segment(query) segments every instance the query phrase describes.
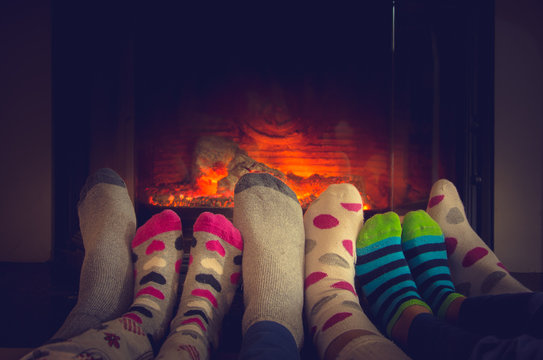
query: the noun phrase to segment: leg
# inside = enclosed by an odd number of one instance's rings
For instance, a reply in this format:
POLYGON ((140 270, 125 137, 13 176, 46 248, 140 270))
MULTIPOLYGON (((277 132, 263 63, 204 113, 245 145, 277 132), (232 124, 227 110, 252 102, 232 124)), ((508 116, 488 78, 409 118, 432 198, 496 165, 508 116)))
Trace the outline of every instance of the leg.
POLYGON ((132 244, 134 253, 136 278, 134 301, 128 311, 122 317, 103 323, 96 327, 66 341, 46 345, 27 355, 25 359, 48 358, 62 359, 83 358, 126 359, 152 359, 157 348, 162 342, 176 300, 180 261, 182 253, 181 223, 178 216, 171 210, 166 210, 154 216, 138 230, 132 244))
POLYGON ((78 206, 79 221, 85 250, 85 255, 80 276, 79 296, 76 304, 61 327, 52 337, 51 341, 60 341, 77 335, 104 322, 120 316, 128 307, 132 299, 134 282, 131 262, 130 245, 136 230, 136 219, 133 206, 128 194, 125 183, 116 172, 110 169, 101 169, 88 178, 82 190, 78 206))
POLYGON ((299 359, 300 357, 298 348, 293 336, 287 328, 277 322, 271 321, 259 321, 249 328, 245 334, 243 340, 239 358, 242 359, 267 359, 271 360, 280 359, 286 360, 293 359, 299 359))
MULTIPOLYGON (((425 314, 416 316, 410 327, 409 338, 407 348, 410 355, 417 359, 449 359, 453 360, 460 359, 537 359, 543 358, 543 340, 526 335, 503 339, 493 336, 482 336, 451 325, 437 318, 425 314)), ((494 316, 500 318, 499 314, 494 316)))
POLYGON ((433 185, 427 209, 428 214, 438 223, 444 234, 447 247, 448 261, 454 283, 458 291, 467 296, 474 296, 492 294, 529 292, 529 290, 512 277, 496 256, 473 230, 467 221, 462 202, 454 185, 449 180, 439 180, 433 185))
POLYGON ((260 173, 250 173, 243 176, 235 186, 234 225, 239 229, 244 240, 244 251, 242 266, 245 311, 242 323, 243 336, 247 336, 251 327, 256 326, 259 322, 268 321, 276 323, 287 329, 294 341, 290 344, 296 344, 296 355, 303 341, 303 328, 302 319, 303 297, 304 233, 302 210, 293 191, 278 179, 268 174, 260 173))
POLYGON ((436 227, 425 224, 418 224, 416 214, 405 217, 403 230, 397 215, 392 212, 381 215, 376 215, 367 221, 359 235, 357 243, 357 274, 370 305, 370 309, 375 319, 400 346, 410 355, 418 359, 441 359, 468 358, 471 350, 481 337, 461 330, 433 316, 429 306, 423 301, 417 290, 416 278, 421 283, 435 276, 436 284, 425 283, 424 292, 438 313, 445 302, 438 299, 448 299, 452 292, 447 283, 443 283, 443 274, 432 270, 432 264, 440 264, 433 259, 428 258, 424 251, 434 246, 425 244, 423 240, 435 240, 436 227), (419 276, 413 279, 410 266, 415 268, 419 276), (406 253, 412 256, 410 265, 404 256, 404 248, 406 253), (463 346, 452 346, 452 352, 450 343, 463 346), (444 290, 441 296, 434 295, 442 293, 438 290, 444 290))
POLYGON ((543 338, 543 293, 521 293, 517 294, 508 294, 492 295, 469 298, 466 299, 462 305, 459 312, 457 325, 465 329, 477 333, 491 335, 501 338, 509 338, 519 336, 524 334, 541 339, 543 338))
POLYGON ((223 216, 204 212, 199 216, 194 225, 194 233, 195 241, 192 246, 188 269, 177 314, 171 322, 170 329, 170 334, 161 349, 157 359, 194 359, 210 359, 210 348, 217 348, 223 316, 228 312, 240 280, 241 254, 243 247, 243 243, 240 232, 223 216))
POLYGON ((349 358, 355 355, 370 359, 372 352, 374 358, 385 359, 388 354, 392 360, 405 357, 401 350, 389 340, 383 337, 367 317, 361 308, 354 287, 354 278, 355 240, 363 222, 362 200, 357 189, 349 184, 332 185, 309 207, 304 216, 306 240, 305 275, 305 309, 311 332, 321 358, 328 359, 343 358, 349 358))

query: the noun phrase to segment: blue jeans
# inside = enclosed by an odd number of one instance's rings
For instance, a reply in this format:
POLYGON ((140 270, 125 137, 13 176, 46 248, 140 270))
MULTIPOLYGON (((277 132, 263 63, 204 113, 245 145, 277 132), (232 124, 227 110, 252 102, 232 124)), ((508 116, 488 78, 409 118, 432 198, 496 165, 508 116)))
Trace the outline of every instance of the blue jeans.
POLYGON ((300 354, 293 336, 287 328, 273 321, 261 321, 254 324, 248 329, 243 338, 240 354, 240 359, 246 360, 251 359, 274 359, 289 360, 300 359, 300 354))

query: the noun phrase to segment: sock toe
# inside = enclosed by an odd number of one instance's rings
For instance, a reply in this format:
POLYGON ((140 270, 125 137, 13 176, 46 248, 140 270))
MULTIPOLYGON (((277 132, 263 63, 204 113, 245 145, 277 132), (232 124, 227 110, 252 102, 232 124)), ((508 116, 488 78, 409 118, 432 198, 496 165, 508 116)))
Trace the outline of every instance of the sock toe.
POLYGON ((237 183, 235 187, 234 193, 236 194, 241 192, 251 187, 256 186, 264 186, 269 188, 280 192, 287 196, 292 198, 298 202, 296 194, 287 185, 277 178, 269 174, 265 173, 249 173, 242 176, 237 183))
POLYGON ((388 212, 384 214, 377 214, 372 217, 372 221, 367 221, 362 230, 359 234, 357 240, 357 248, 360 248, 368 246, 382 239, 390 237, 400 237, 402 230, 401 223, 398 215, 393 212, 388 212))
POLYGON ((423 210, 418 210, 416 211, 412 211, 406 214, 403 221, 402 240, 403 242, 408 241, 416 237, 424 235, 435 235, 439 236, 443 234, 440 227, 435 220, 434 220, 423 210))
POLYGON ((96 185, 100 183, 105 183, 115 185, 126 188, 126 185, 123 179, 114 170, 107 168, 102 168, 97 171, 88 177, 83 187, 80 192, 80 198, 79 203, 83 202, 88 192, 96 185))
MULTIPOLYGON (((151 238, 161 233, 181 229, 181 221, 178 215, 173 210, 167 209, 154 215, 146 222, 145 226, 140 227, 137 231, 132 244, 132 249, 151 238)), ((181 237, 176 240, 176 246, 177 250, 180 250, 179 246, 181 245, 182 239, 182 234, 181 237)))
POLYGON ((240 233, 238 229, 231 225, 231 222, 227 218, 220 214, 215 214, 208 212, 204 212, 197 219, 193 227, 193 232, 204 231, 213 234, 217 236, 236 248, 243 251, 243 241, 240 233))

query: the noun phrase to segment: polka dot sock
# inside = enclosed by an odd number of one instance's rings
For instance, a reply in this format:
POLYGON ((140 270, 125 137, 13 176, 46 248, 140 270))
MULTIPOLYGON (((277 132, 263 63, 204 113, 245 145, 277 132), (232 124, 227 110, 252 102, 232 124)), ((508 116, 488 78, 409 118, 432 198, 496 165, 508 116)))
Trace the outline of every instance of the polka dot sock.
POLYGON ((210 357, 210 347, 218 347, 219 333, 223 317, 228 312, 239 283, 242 257, 243 243, 240 232, 222 215, 215 215, 205 211, 198 218, 193 226, 195 240, 190 257, 188 270, 178 311, 170 326, 170 334, 161 349, 157 359, 177 358, 198 359, 206 359, 210 357))
POLYGON ((398 215, 392 212, 377 214, 368 220, 359 234, 356 246, 357 250, 356 275, 360 282, 363 290, 370 305, 370 311, 378 323, 390 337, 392 328, 401 314, 410 305, 421 305, 429 309, 428 305, 421 299, 406 260, 402 251, 401 240, 402 229, 398 215))
MULTIPOLYGON (((305 310, 314 343, 317 347, 320 357, 323 358, 330 343, 344 333, 351 330, 365 330, 371 332, 371 345, 365 340, 352 351, 360 352, 360 347, 375 346, 396 346, 382 336, 362 310, 354 286, 355 241, 363 222, 362 199, 357 189, 352 184, 336 184, 330 186, 313 202, 304 215, 304 222, 306 238, 305 257, 305 310)), ((394 355, 401 351, 397 349, 394 355)), ((369 339, 368 335, 363 338, 369 339)))
POLYGON ((437 181, 432 188, 426 212, 440 225, 445 237, 445 241, 451 275, 457 291, 467 296, 474 296, 492 294, 526 292, 530 291, 511 276, 505 267, 471 227, 466 218, 463 205, 455 187, 450 181, 442 179, 437 181))
POLYGON ((404 218, 402 226, 402 248, 408 263, 419 293, 437 316, 444 319, 449 306, 455 298, 464 297, 455 291, 447 261, 447 256, 443 234, 438 224, 423 210, 417 210, 419 211, 409 212, 404 218))
POLYGON ((101 324, 69 340, 45 345, 27 355, 24 359, 46 358, 65 359, 152 359, 162 340, 175 304, 178 281, 182 241, 180 220, 176 213, 170 210, 165 210, 150 219, 138 229, 132 243, 135 263, 135 294, 133 302, 127 313, 118 318, 101 324))
POLYGON ((119 317, 128 307, 132 300, 133 288, 134 284, 130 251, 130 245, 136 230, 136 219, 133 206, 128 194, 125 183, 117 173, 110 169, 101 169, 89 177, 81 191, 78 209, 80 227, 85 249, 85 255, 81 270, 79 291, 77 303, 70 313, 61 327, 53 336, 51 341, 57 341, 75 336, 106 321, 119 317))
POLYGON ((285 327, 291 333, 299 348, 303 342, 303 331, 302 312, 304 301, 303 279, 304 269, 304 230, 302 210, 294 192, 278 179, 266 173, 249 173, 240 178, 235 188, 234 203, 234 224, 240 231, 244 241, 244 252, 242 266, 245 310, 242 322, 243 335, 253 325, 262 321, 273 321, 285 327))
POLYGON ((177 291, 179 280, 179 272, 182 259, 182 233, 181 222, 177 214, 171 210, 165 210, 150 218, 143 226, 139 228, 132 243, 133 257, 135 264, 135 292, 133 304, 123 316, 123 318, 133 320, 141 326, 150 339, 154 348, 160 345, 168 328, 168 324, 171 318, 177 299, 177 291))

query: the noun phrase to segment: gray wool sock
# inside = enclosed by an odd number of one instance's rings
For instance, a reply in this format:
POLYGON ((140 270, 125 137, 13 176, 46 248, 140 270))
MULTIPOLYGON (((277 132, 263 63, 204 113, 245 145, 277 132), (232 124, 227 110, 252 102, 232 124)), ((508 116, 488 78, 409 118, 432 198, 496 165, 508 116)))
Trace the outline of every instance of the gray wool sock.
POLYGON ((58 359, 128 359, 151 360, 157 352, 166 331, 177 299, 177 291, 182 254, 182 232, 181 221, 176 213, 168 209, 152 217, 138 229, 132 243, 135 278, 134 290, 128 294, 130 299, 134 299, 128 311, 120 317, 101 323, 66 341, 58 341, 47 344, 26 355, 23 359, 53 358, 58 359))
POLYGON ((242 323, 243 335, 255 323, 263 321, 272 321, 281 324, 291 332, 298 346, 301 347, 303 340, 303 331, 302 314, 303 304, 304 248, 305 240, 302 210, 295 194, 290 188, 278 179, 266 173, 250 173, 243 176, 235 186, 233 224, 240 230, 244 243, 242 266, 245 311, 242 323))
POLYGON ((131 258, 130 243, 134 237, 136 229, 136 219, 134 209, 123 180, 117 173, 110 169, 100 169, 88 178, 81 192, 78 208, 80 225, 85 251, 81 272, 78 299, 76 304, 59 330, 53 335, 52 340, 65 339, 75 336, 106 321, 116 318, 126 311, 132 300, 133 294, 133 270, 131 258))

